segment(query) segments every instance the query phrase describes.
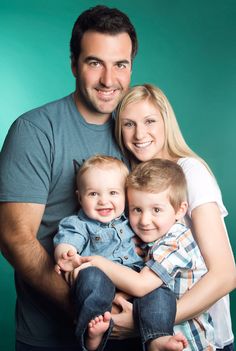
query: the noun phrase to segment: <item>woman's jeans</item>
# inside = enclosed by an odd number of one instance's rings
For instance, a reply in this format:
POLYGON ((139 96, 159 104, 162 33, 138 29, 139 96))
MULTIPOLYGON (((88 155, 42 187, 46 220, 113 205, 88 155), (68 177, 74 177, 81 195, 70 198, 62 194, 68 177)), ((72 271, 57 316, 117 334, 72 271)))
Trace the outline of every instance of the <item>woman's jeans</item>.
MULTIPOLYGON (((90 267, 81 270, 76 281, 74 289, 74 296, 76 308, 77 321, 76 326, 76 335, 81 350, 86 350, 85 344, 86 332, 89 321, 99 315, 103 315, 107 311, 111 311, 112 305, 116 290, 115 286, 112 282, 102 271, 95 267, 90 267)), ((133 298, 133 304, 134 308, 133 313, 136 326, 139 331, 144 351, 145 349, 145 342, 161 336, 172 335, 176 311, 176 298, 173 292, 165 287, 161 287, 141 298, 133 298)), ((113 321, 111 320, 110 325, 107 331, 104 335, 98 350, 103 351, 113 326, 113 321)))

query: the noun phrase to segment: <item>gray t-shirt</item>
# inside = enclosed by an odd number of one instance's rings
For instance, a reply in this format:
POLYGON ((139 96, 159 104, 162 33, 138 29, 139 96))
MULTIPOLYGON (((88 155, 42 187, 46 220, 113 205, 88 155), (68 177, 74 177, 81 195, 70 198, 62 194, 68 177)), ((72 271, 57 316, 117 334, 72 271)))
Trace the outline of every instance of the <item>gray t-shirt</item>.
MULTIPOLYGON (((57 229, 59 221, 64 217, 76 213, 78 209, 75 193, 75 183, 73 159, 77 160, 80 164, 90 156, 98 153, 123 158, 115 142, 113 134, 114 123, 112 119, 102 125, 87 124, 77 109, 72 94, 66 97, 33 110, 24 114, 15 121, 9 131, 0 155, 0 202, 22 202, 46 204, 45 212, 37 236, 38 240, 53 257, 53 243, 52 239, 57 229)), ((16 274, 17 304, 16 318, 17 324, 17 340, 37 346, 59 346, 73 344, 73 329, 60 311, 55 310, 53 306, 42 298, 38 293, 26 284, 16 274)))

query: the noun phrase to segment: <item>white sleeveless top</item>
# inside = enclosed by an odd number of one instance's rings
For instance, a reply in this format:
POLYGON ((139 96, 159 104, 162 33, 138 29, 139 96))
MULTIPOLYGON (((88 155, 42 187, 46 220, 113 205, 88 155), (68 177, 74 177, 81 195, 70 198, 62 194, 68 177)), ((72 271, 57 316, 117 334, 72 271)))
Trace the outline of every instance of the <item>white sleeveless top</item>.
MULTIPOLYGON (((178 160, 178 164, 182 167, 186 177, 188 189, 188 203, 189 205, 186 217, 186 223, 190 228, 192 227, 191 214, 192 210, 198 206, 210 202, 216 202, 220 209, 222 216, 222 220, 228 213, 222 201, 221 193, 216 181, 203 164, 198 159, 187 157, 189 158, 182 158, 178 160)), ((234 337, 232 331, 229 303, 229 295, 226 295, 213 305, 209 310, 211 316, 213 321, 215 333, 216 345, 217 348, 221 348, 233 342, 234 337)))

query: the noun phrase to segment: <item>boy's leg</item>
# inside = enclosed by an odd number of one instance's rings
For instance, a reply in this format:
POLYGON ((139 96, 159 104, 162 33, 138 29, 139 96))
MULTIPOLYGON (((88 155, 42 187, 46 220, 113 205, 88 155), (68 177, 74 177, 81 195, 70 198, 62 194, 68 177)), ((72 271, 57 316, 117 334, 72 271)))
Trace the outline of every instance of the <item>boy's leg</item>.
POLYGON ((141 298, 135 298, 133 302, 134 308, 134 320, 139 331, 143 345, 143 350, 146 350, 145 344, 150 341, 154 339, 158 338, 162 336, 173 335, 173 328, 175 319, 176 311, 176 296, 168 287, 162 286, 141 298))
MULTIPOLYGON (((74 295, 76 310, 76 331, 75 333, 80 345, 81 345, 82 349, 86 350, 84 340, 87 329, 88 323, 97 316, 102 315, 107 311, 111 311, 112 304, 115 294, 115 287, 111 280, 105 275, 102 271, 95 267, 89 267, 80 271, 74 287, 74 295)), ((107 332, 104 335, 101 345, 99 346, 99 350, 103 349, 112 328, 112 320, 107 332)))

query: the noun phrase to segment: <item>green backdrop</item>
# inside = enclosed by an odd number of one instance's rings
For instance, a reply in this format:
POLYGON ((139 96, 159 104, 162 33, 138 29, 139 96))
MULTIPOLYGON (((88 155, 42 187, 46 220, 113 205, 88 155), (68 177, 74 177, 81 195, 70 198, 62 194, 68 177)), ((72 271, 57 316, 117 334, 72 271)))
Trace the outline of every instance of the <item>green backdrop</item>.
MULTIPOLYGON (((121 0, 108 1, 74 0, 0 0, 0 147, 12 121, 23 112, 37 106, 70 93, 74 88, 74 80, 70 71, 69 42, 72 26, 79 13, 89 7, 100 3, 119 8, 128 14, 136 27, 139 38, 139 52, 134 65, 132 77, 132 84, 151 82, 161 87, 170 99, 186 139, 193 149, 206 159, 214 171, 222 190, 224 201, 230 213, 226 221, 232 246, 236 253, 236 240, 235 236, 236 218, 235 186, 236 172, 235 156, 236 152, 236 106, 235 102, 236 82, 236 4, 235 0, 137 0, 133 1, 121 0)), ((6 351, 14 350, 14 310, 15 296, 13 284, 13 270, 0 254, 0 349, 6 351)), ((236 334, 236 295, 234 291, 231 295, 231 308, 234 330, 236 334)))

